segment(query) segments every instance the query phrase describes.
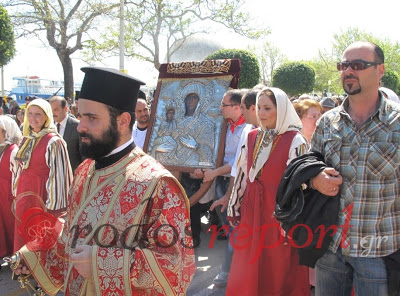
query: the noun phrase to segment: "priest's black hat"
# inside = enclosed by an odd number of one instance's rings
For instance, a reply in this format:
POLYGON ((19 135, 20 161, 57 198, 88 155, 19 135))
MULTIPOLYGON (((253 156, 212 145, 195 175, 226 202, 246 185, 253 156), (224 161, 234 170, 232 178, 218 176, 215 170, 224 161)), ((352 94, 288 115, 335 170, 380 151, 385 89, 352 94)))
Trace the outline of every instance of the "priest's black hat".
POLYGON ((140 85, 144 85, 145 83, 122 72, 111 68, 85 67, 80 69, 85 73, 85 76, 81 88, 79 96, 80 99, 86 99, 96 101, 116 108, 125 111, 134 112, 139 91, 140 85))
POLYGON ((78 101, 80 96, 80 91, 76 90, 75 93, 75 101, 78 101))

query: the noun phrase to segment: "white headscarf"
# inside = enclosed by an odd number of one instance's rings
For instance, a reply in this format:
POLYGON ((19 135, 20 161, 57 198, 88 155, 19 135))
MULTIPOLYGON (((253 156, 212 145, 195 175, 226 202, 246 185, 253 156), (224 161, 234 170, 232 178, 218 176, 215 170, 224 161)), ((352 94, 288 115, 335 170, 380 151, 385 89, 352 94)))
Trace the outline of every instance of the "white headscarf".
POLYGON ((0 115, 0 128, 4 130, 5 132, 5 141, 4 143, 0 143, 0 147, 1 145, 14 144, 19 144, 22 138, 22 134, 16 122, 10 117, 6 115, 0 115))
POLYGON ((399 97, 397 95, 394 91, 388 88, 385 87, 381 87, 378 89, 387 95, 387 99, 393 101, 397 103, 400 103, 399 97))
MULTIPOLYGON (((274 94, 276 101, 277 116, 276 123, 276 127, 273 129, 268 129, 262 126, 260 122, 259 123, 260 128, 258 136, 262 136, 262 140, 259 145, 255 144, 254 151, 255 158, 249 172, 249 178, 252 183, 268 159, 271 152, 273 141, 277 135, 283 134, 288 131, 300 131, 302 127, 302 123, 287 95, 285 92, 278 88, 266 87, 261 90, 257 95, 256 101, 256 105, 258 105, 259 97, 266 94, 265 93, 268 89, 274 94)), ((258 110, 257 112, 257 119, 258 117, 258 110)))

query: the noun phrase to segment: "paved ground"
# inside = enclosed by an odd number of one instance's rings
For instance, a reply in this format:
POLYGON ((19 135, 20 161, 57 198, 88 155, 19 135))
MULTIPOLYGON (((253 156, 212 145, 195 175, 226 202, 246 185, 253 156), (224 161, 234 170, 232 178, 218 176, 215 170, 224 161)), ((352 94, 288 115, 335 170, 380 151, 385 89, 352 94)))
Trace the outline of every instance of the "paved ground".
MULTIPOLYGON (((225 296, 225 289, 213 287, 212 281, 219 271, 219 266, 223 259, 224 252, 226 245, 226 241, 221 241, 215 240, 213 248, 209 248, 209 243, 210 235, 204 232, 200 235, 202 240, 199 248, 195 249, 196 257, 196 264, 197 270, 187 293, 188 296, 225 296)), ((26 290, 19 288, 18 281, 11 281, 11 271, 7 266, 0 269, 0 295, 5 296, 28 295, 26 290)), ((208 225, 203 223, 203 229, 207 229, 208 225)), ((64 295, 60 293, 56 295, 64 295)))

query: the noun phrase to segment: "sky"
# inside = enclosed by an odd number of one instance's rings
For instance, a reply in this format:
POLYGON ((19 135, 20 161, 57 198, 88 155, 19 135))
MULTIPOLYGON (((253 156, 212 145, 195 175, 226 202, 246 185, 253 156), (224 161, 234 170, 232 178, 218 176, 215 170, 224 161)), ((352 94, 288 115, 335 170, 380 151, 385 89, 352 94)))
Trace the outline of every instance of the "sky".
MULTIPOLYGON (((383 38, 387 37, 393 42, 400 42, 399 19, 399 5, 397 0, 382 0, 373 2, 369 0, 336 0, 332 1, 320 0, 245 0, 245 8, 256 18, 267 26, 271 31, 268 39, 285 54, 290 60, 310 59, 317 56, 318 50, 330 48, 335 33, 339 34, 349 27, 355 27, 383 38)), ((4 78, 5 90, 11 90, 13 84, 12 77, 17 76, 33 75, 48 79, 63 80, 62 68, 54 49, 41 47, 43 46, 33 39, 21 39, 16 42, 17 54, 11 62, 4 67, 4 78)), ((129 74, 142 80, 149 86, 155 86, 158 75, 151 64, 127 60, 125 58, 125 67, 129 74)), ((87 64, 80 59, 78 54, 73 54, 73 61, 75 82, 82 82, 83 74, 79 69, 87 64)), ((231 48, 237 46, 242 48, 244 44, 232 35, 226 34, 219 37, 231 48)), ((119 68, 119 59, 115 58, 100 66, 119 68)))

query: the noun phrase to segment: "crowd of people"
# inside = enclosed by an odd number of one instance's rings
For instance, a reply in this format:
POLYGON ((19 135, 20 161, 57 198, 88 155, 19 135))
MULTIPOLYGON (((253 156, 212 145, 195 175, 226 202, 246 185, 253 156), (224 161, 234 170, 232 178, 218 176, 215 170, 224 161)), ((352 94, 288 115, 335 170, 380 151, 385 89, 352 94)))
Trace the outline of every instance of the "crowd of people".
MULTIPOLYGON (((201 215, 207 214, 219 238, 227 240, 221 270, 212 282, 217 287, 226 287, 226 295, 260 295, 307 296, 315 286, 315 295, 399 295, 400 233, 397 226, 400 222, 399 180, 400 148, 400 108, 398 96, 389 89, 379 87, 385 69, 383 52, 379 46, 368 42, 355 42, 344 51, 342 61, 337 64, 346 97, 336 97, 303 95, 291 98, 281 89, 260 84, 250 89, 229 90, 221 97, 220 112, 227 121, 223 165, 212 169, 199 169, 181 175, 180 182, 158 162, 142 151, 150 122, 150 113, 145 94, 139 90, 143 82, 116 70, 90 67, 82 69, 85 76, 76 106, 79 119, 72 115, 68 101, 61 97, 52 97, 48 102, 39 98, 27 97, 24 113, 12 104, 8 104, 13 116, 0 115, 0 191, 2 204, 0 222, 0 256, 16 254, 13 264, 15 274, 33 274, 40 288, 52 296, 62 288, 66 295, 185 295, 195 271, 195 250, 200 245, 201 215), (26 214, 32 208, 39 208, 62 221, 64 226, 51 248, 29 247, 21 229, 21 222, 26 227, 26 214), (325 231, 322 211, 328 211, 335 222, 324 234, 330 236, 320 253, 321 245, 305 254, 297 243, 303 234, 295 228, 306 228, 306 235, 325 231), (303 179, 296 190, 296 203, 283 203, 282 187, 289 175, 292 183, 303 179), (297 224, 291 229, 284 228, 294 211, 299 211, 293 221, 304 214, 305 208, 312 224, 297 224), (211 188, 201 200, 191 199, 204 182, 213 182, 211 188), (337 201, 324 204, 325 210, 306 203, 316 199, 337 201), (306 169, 317 166, 312 175, 295 175, 300 165, 306 169), (291 212, 283 218, 281 213, 291 212)), ((194 90, 187 95, 187 121, 197 111, 199 94, 194 90)))

